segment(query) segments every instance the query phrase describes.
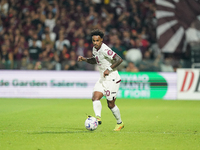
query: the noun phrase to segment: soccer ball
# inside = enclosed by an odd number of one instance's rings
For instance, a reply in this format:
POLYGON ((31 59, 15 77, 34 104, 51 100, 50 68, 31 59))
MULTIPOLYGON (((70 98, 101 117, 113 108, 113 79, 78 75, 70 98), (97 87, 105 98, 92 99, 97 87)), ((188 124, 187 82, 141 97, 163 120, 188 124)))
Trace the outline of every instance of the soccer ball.
POLYGON ((86 129, 92 131, 96 129, 97 129, 98 125, 98 122, 96 118, 94 117, 90 117, 85 120, 85 125, 86 129))

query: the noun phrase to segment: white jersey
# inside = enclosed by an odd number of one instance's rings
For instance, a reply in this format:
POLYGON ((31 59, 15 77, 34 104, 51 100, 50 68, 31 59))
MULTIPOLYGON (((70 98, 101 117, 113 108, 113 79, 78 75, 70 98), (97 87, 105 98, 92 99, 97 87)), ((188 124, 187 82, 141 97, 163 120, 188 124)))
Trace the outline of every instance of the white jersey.
MULTIPOLYGON (((109 48, 106 44, 102 43, 101 47, 99 48, 101 49, 95 49, 97 48, 93 47, 93 57, 95 57, 99 70, 101 77, 102 78, 104 78, 104 71, 109 67, 112 65, 113 59, 115 57, 116 53, 109 48)), ((117 70, 116 69, 112 69, 114 70, 109 73, 109 76, 117 80, 120 80, 120 77, 117 70)))

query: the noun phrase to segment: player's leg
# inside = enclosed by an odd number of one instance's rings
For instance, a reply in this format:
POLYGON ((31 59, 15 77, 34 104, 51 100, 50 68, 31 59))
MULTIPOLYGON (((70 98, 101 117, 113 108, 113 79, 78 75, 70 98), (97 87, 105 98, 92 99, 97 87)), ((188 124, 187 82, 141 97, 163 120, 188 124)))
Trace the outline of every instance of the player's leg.
POLYGON ((110 80, 112 81, 106 81, 108 82, 107 85, 107 89, 104 91, 106 91, 105 96, 106 94, 107 102, 108 106, 112 112, 117 122, 117 124, 114 130, 117 131, 121 130, 124 126, 124 125, 122 121, 120 111, 118 107, 115 103, 116 99, 120 84, 120 82, 116 82, 115 80, 110 80))
POLYGON ((111 101, 109 100, 107 100, 107 103, 109 108, 112 112, 118 124, 120 124, 122 122, 121 117, 120 111, 117 105, 115 105, 115 100, 117 99, 115 99, 111 101))
POLYGON ((93 104, 93 108, 94 112, 99 124, 103 123, 102 122, 101 119, 101 115, 102 105, 100 101, 100 100, 103 96, 103 88, 101 83, 99 82, 101 81, 97 81, 97 83, 95 85, 93 94, 92 98, 93 104))
POLYGON ((117 124, 114 130, 117 131, 121 130, 124 126, 124 123, 122 121, 120 111, 118 107, 115 103, 116 99, 112 100, 107 100, 108 107, 109 107, 113 114, 117 122, 117 124))
POLYGON ((94 112, 99 124, 103 123, 102 122, 101 119, 101 115, 102 105, 100 101, 100 100, 103 96, 103 93, 96 91, 93 93, 92 102, 93 100, 93 108, 94 112))

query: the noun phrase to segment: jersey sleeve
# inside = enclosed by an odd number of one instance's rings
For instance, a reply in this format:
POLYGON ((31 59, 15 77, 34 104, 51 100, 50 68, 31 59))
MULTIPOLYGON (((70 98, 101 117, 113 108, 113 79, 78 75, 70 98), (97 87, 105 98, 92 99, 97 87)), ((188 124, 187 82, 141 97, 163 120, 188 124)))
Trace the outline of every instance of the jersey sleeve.
POLYGON ((104 49, 103 51, 103 55, 108 58, 112 60, 113 60, 114 56, 115 58, 116 53, 110 49, 104 49))

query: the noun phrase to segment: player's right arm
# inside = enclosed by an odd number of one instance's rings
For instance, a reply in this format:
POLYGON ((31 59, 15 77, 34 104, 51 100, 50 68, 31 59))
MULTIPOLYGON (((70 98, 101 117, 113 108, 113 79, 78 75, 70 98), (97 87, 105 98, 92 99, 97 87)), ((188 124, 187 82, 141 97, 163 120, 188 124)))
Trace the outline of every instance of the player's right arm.
POLYGON ((96 59, 94 57, 88 58, 82 57, 84 56, 79 56, 78 59, 78 61, 86 61, 88 63, 93 64, 97 64, 96 59))

